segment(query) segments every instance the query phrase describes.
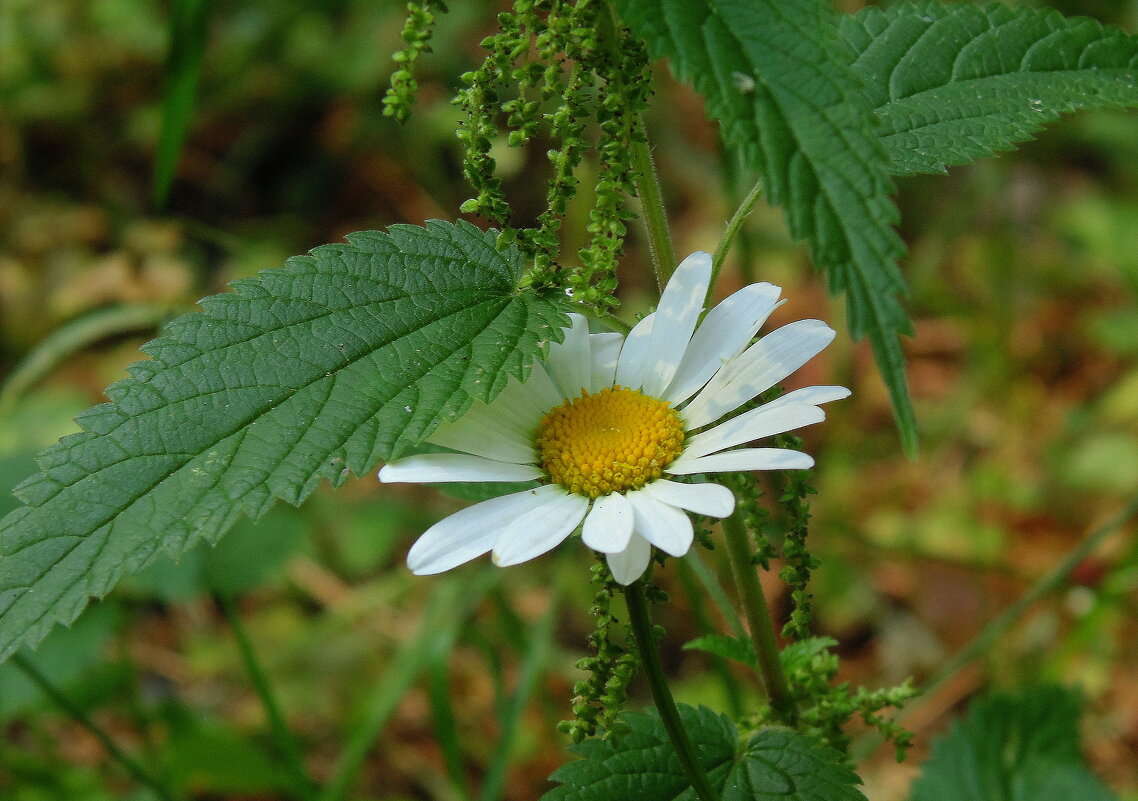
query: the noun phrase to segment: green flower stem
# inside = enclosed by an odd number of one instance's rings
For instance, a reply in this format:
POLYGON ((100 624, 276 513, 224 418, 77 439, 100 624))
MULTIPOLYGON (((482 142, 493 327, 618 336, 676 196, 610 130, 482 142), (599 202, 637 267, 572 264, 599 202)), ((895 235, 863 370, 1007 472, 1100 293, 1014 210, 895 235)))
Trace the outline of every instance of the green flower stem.
MULTIPOLYGON (((630 145, 630 159, 634 169, 634 184, 641 201, 643 219, 647 230, 650 254, 659 290, 662 291, 676 266, 676 258, 672 245, 659 181, 645 133, 642 137, 634 137, 630 145)), ((633 122, 634 129, 644 130, 642 117, 638 114, 633 122)))
POLYGON ((599 319, 619 332, 626 335, 631 331, 631 326, 610 312, 605 312, 600 315, 599 319))
POLYGON ((98 740, 112 760, 116 762, 141 783, 150 788, 161 801, 177 801, 177 796, 165 783, 152 774, 137 761, 119 748, 105 731, 100 727, 80 708, 68 698, 39 670, 37 666, 20 653, 16 653, 11 658, 12 663, 54 703, 64 712, 98 740))
POLYGON ((230 597, 218 593, 216 599, 233 633, 243 664, 266 713, 274 743, 290 774, 295 795, 303 801, 313 801, 316 797, 315 785, 305 769, 300 749, 292 732, 288 727, 254 651, 252 644, 239 613, 230 597))
POLYGON ((724 520, 724 530, 730 564, 759 664, 763 684, 776 717, 784 723, 793 726, 797 721, 797 709, 780 662, 779 650, 769 609, 752 558, 749 535, 741 519, 736 514, 724 520))
POLYGON ((699 801, 719 801, 719 796, 712 786, 699 760, 693 744, 684 728, 661 665, 641 579, 623 588, 630 622, 658 712, 679 759, 682 767, 699 801))
POLYGON ((727 253, 741 229, 746 218, 751 212, 756 204, 762 189, 762 182, 760 178, 754 185, 734 213, 728 224, 723 237, 713 255, 711 280, 705 301, 705 305, 710 305, 712 298, 712 293, 727 253))

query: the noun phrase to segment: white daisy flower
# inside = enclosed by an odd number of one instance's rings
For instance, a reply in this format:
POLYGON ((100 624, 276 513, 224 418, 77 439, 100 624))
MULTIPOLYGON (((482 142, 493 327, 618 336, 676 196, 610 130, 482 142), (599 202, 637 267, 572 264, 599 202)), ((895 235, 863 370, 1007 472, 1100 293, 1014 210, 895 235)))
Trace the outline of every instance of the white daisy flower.
POLYGON ((626 337, 616 333, 589 333, 585 318, 573 313, 562 343, 552 345, 545 364, 535 362, 526 382, 513 381, 489 404, 478 403, 458 421, 443 424, 427 440, 456 452, 413 455, 386 464, 378 474, 383 482, 510 482, 539 480, 540 486, 478 503, 432 525, 411 547, 407 564, 416 575, 440 573, 490 552, 500 567, 527 561, 554 548, 579 527, 584 545, 605 554, 614 579, 626 586, 640 577, 649 565, 652 545, 677 558, 689 551, 694 528, 686 512, 721 518, 731 515, 736 501, 729 488, 715 483, 679 483, 667 477, 722 472, 809 468, 814 462, 809 455, 787 449, 736 447, 825 419, 819 404, 849 396, 846 387, 818 386, 796 390, 716 425, 711 425, 786 378, 830 343, 836 332, 819 320, 802 320, 785 325, 750 344, 762 324, 779 304, 780 288, 766 282, 746 286, 713 308, 697 327, 711 275, 711 255, 698 251, 680 264, 665 289, 656 311, 642 319, 626 337))

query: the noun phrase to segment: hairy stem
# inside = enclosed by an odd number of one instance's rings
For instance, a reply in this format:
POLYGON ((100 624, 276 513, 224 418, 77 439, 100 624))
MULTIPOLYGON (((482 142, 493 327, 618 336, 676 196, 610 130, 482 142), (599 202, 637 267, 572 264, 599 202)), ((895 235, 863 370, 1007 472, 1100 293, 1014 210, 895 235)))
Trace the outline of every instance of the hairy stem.
POLYGON ((781 665, 778 646, 771 616, 757 572, 752 562, 752 552, 749 535, 741 519, 736 514, 724 520, 724 531, 731 568, 760 667, 761 678, 775 716, 785 724, 794 725, 797 720, 797 710, 781 665))
POLYGON ((720 801, 718 796, 699 761, 695 748, 684 728, 661 665, 641 579, 624 588, 630 623, 633 630, 646 676, 649 682, 658 712, 686 775, 699 801, 720 801))
POLYGON ((11 658, 12 663, 54 703, 64 712, 98 740, 112 760, 116 762, 138 781, 152 790, 161 801, 177 801, 177 797, 170 788, 133 758, 120 749, 106 732, 64 694, 39 670, 37 666, 21 654, 16 652, 11 658))
POLYGON ((292 732, 288 727, 263 670, 260 665, 240 615, 231 598, 218 594, 216 599, 233 633, 245 669, 265 711, 276 748, 292 778, 292 787, 297 797, 305 801, 311 801, 316 798, 315 785, 305 769, 300 749, 292 732))
MULTIPOLYGON (((661 293, 676 266, 676 259, 672 244, 660 185, 645 132, 642 137, 634 137, 630 145, 630 155, 635 174, 634 183, 641 202, 643 219, 647 230, 650 254, 658 287, 661 293)), ((643 129, 643 119, 637 115, 633 126, 643 129)))

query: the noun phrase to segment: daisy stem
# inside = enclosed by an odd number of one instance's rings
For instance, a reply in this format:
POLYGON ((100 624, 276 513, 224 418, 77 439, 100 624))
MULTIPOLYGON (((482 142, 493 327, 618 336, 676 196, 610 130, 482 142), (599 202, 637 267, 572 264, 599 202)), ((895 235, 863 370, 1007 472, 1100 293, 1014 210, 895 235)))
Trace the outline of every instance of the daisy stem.
POLYGON ((723 236, 713 255, 711 280, 705 300, 705 306, 712 302, 712 295, 718 276, 730 247, 741 230, 746 218, 754 208, 762 191, 762 180, 760 179, 754 185, 734 213, 727 226, 723 236))
POLYGON ((655 631, 650 619, 641 579, 623 588, 631 625, 659 715, 684 771, 699 801, 719 801, 719 797, 698 758, 695 748, 684 727, 663 671, 656 645, 655 631))
POLYGON ((753 564, 749 535, 741 519, 736 514, 724 519, 725 537, 731 570, 738 589, 741 603, 748 625, 760 668, 760 677, 774 713, 781 722, 793 726, 797 721, 797 709, 781 664, 780 653, 769 608, 756 570, 753 564))

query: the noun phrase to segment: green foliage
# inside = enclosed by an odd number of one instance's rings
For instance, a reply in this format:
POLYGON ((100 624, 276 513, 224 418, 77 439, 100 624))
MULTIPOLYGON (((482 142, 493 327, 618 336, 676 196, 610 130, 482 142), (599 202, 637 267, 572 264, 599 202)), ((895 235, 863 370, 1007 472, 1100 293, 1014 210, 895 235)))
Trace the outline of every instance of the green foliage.
POLYGON ((905 249, 891 226, 899 217, 890 197, 893 187, 888 175, 888 158, 875 133, 872 112, 849 65, 853 55, 837 33, 837 19, 828 0, 616 0, 624 20, 647 41, 652 55, 669 58, 671 69, 705 97, 710 114, 720 121, 724 142, 743 153, 752 167, 761 173, 770 202, 784 206, 791 234, 809 242, 815 262, 825 269, 832 292, 847 292, 850 332, 858 338, 868 335, 890 394, 906 451, 915 452, 916 434, 898 335, 911 333, 911 326, 897 298, 906 288, 895 263, 905 249))
MULTIPOLYGON (((730 720, 707 709, 679 705, 680 719, 696 747, 700 761, 723 801, 744 801, 748 799, 795 801, 856 801, 865 797, 856 789, 857 777, 841 764, 841 755, 809 738, 778 728, 762 729, 741 742, 738 730, 730 720)), ((614 797, 636 801, 659 801, 695 798, 659 719, 654 715, 628 714, 623 719, 629 730, 616 744, 591 739, 570 748, 584 758, 558 769, 550 778, 562 784, 542 797, 546 801, 611 801, 614 797)))
POLYGON ((1064 113, 1081 109, 1138 106, 1138 38, 1087 18, 1067 18, 1053 10, 988 4, 919 2, 894 4, 887 9, 870 8, 841 18, 840 33, 857 54, 852 67, 863 83, 880 123, 879 133, 897 173, 940 172, 1013 147, 1064 113))
POLYGON ((460 416, 474 399, 489 401, 512 376, 523 378, 543 344, 560 335, 566 302, 516 290, 522 262, 516 249, 496 250, 496 233, 436 221, 423 228, 408 226, 351 235, 347 244, 323 246, 255 279, 234 282, 235 292, 202 300, 203 312, 174 320, 166 336, 144 346, 152 360, 131 366, 131 376, 106 390, 111 402, 89 409, 76 420, 84 430, 40 454, 40 472, 15 490, 25 505, 0 521, 0 656, 6 656, 22 643, 38 643, 54 623, 74 620, 91 596, 103 596, 125 571, 136 571, 163 553, 177 556, 201 539, 215 541, 242 516, 260 517, 278 498, 299 505, 324 478, 339 486, 350 474, 365 475, 381 459, 394 457, 429 434, 440 420, 460 416))
POLYGON ((605 3, 516 0, 511 11, 498 15, 499 30, 481 43, 489 53, 480 67, 463 75, 464 85, 454 100, 466 117, 457 134, 465 149, 464 173, 477 194, 462 205, 462 212, 479 214, 503 227, 502 240, 517 243, 535 262, 525 277, 528 285, 565 287, 578 302, 602 310, 615 305, 616 267, 622 253, 627 220, 635 216, 627 207, 626 195, 636 194, 629 152, 631 143, 645 141, 638 117, 647 104, 650 74, 643 44, 623 30, 614 30, 605 3), (546 187, 546 207, 531 227, 515 227, 491 151, 503 137, 508 147, 523 147, 544 131, 554 142, 547 152, 553 168, 546 187), (577 195, 579 180, 574 174, 591 148, 585 134, 590 121, 597 126, 597 174, 586 231, 590 241, 578 251, 581 264, 574 269, 562 264, 559 230, 569 203, 577 195))
MULTIPOLYGON (((605 739, 614 739, 624 731, 619 718, 627 698, 627 687, 636 673, 639 663, 638 655, 613 639, 613 630, 620 621, 612 612, 612 604, 619 587, 614 580, 604 560, 599 558, 590 570, 590 578, 595 591, 590 612, 595 622, 595 629, 587 636, 591 655, 579 659, 574 667, 588 673, 587 677, 574 684, 572 706, 575 719, 562 722, 559 728, 570 736, 574 743, 579 743, 586 737, 601 733, 605 739)), ((634 636, 625 628, 624 641, 631 642, 634 636)))
POLYGON ((213 5, 212 0, 174 0, 171 7, 165 96, 163 106, 162 127, 155 156, 154 195, 160 207, 166 200, 187 132, 208 38, 211 13, 213 5))
POLYGON ((1082 704, 1079 694, 1061 687, 1028 687, 1017 692, 992 696, 972 704, 967 718, 954 724, 948 733, 934 744, 933 752, 913 788, 912 801, 1069 801, 1109 801, 1115 796, 1090 772, 1080 751, 1078 725, 1082 704))
MULTIPOLYGON (((90 680, 92 669, 99 666, 104 658, 108 643, 122 623, 122 609, 109 603, 91 609, 71 628, 53 630, 36 651, 24 650, 21 655, 42 675, 60 689, 72 694, 81 680, 86 679, 85 691, 97 683, 90 680)), ((6 721, 45 702, 41 690, 13 661, 0 665, 0 721, 6 721)))
MULTIPOLYGON (((806 547, 810 514, 810 507, 807 497, 817 493, 810 481, 811 471, 788 471, 784 477, 784 485, 779 497, 779 503, 787 514, 789 528, 781 546, 784 563, 779 572, 779 577, 789 586, 792 605, 790 616, 782 631, 783 636, 796 640, 809 639, 813 613, 813 602, 808 587, 812 572, 819 567, 820 562, 806 547)), ((802 448, 802 439, 792 434, 782 434, 775 438, 780 447, 798 449, 802 448)))
POLYGON ((407 2, 408 15, 400 36, 407 46, 393 54, 392 59, 398 68, 391 75, 389 88, 383 100, 385 114, 405 123, 410 115, 418 85, 414 77, 414 65, 421 53, 429 49, 435 21, 435 11, 432 5, 444 13, 448 10, 444 2, 407 2))
POLYGON ((707 634, 689 641, 682 646, 686 650, 699 650, 714 654, 718 656, 740 662, 758 670, 758 662, 752 642, 748 638, 719 634, 707 634))
MULTIPOLYGON (((918 693, 908 681, 899 686, 871 691, 861 687, 853 690, 848 683, 833 685, 840 660, 829 650, 838 643, 829 637, 814 637, 790 643, 778 655, 798 709, 798 730, 804 734, 826 742, 830 746, 843 754, 848 750, 850 739, 843 729, 855 715, 860 715, 865 724, 877 729, 885 739, 893 741, 900 760, 909 746, 912 735, 890 718, 880 713, 888 708, 898 709, 918 693)), ((759 665, 752 641, 747 638, 710 633, 685 643, 684 648, 700 650, 743 663, 757 670, 759 665)), ((756 726, 769 722, 770 710, 764 706, 753 719, 756 726)))

